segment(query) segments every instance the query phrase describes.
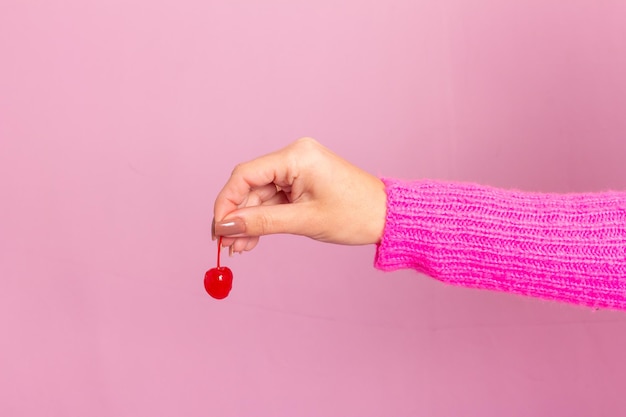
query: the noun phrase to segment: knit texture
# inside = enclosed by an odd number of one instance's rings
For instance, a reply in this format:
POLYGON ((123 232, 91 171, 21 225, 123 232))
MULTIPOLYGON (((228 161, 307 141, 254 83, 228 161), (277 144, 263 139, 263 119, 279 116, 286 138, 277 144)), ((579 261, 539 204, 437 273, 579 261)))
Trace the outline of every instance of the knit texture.
POLYGON ((381 242, 377 248, 375 267, 386 271, 411 268, 450 284, 501 291, 595 307, 626 310, 626 193, 612 192, 581 194, 542 194, 499 189, 472 184, 426 181, 410 182, 383 178, 388 196, 386 224, 381 242))

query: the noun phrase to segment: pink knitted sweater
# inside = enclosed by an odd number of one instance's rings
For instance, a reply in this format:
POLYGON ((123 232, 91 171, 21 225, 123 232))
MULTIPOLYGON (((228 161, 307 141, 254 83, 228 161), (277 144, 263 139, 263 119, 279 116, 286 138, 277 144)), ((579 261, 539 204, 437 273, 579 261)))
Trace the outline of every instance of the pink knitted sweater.
POLYGON ((383 236, 376 253, 375 266, 384 271, 411 268, 447 283, 469 287, 496 290, 590 306, 626 310, 626 192, 608 192, 592 194, 543 194, 504 190, 471 184, 424 181, 409 182, 384 178, 388 195, 386 223, 383 236))

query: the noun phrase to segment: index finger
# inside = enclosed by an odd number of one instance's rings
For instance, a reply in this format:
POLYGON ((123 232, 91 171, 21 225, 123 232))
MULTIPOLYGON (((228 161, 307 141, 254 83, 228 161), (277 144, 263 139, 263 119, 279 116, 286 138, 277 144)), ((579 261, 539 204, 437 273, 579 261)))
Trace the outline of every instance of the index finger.
POLYGON ((295 177, 294 169, 291 165, 284 149, 258 158, 248 162, 237 165, 233 171, 230 177, 216 198, 214 206, 214 215, 215 221, 222 221, 227 215, 241 206, 254 188, 261 187, 270 184, 274 184, 280 187, 286 187, 291 186, 295 177))

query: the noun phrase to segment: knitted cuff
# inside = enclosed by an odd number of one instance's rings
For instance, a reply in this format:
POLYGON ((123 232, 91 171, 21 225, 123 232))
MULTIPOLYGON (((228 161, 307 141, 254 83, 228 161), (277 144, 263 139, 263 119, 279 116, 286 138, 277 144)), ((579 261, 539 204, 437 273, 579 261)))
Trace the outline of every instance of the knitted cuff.
POLYGON ((410 268, 450 284, 501 291, 598 307, 626 309, 626 193, 611 192, 592 194, 542 194, 498 189, 472 184, 426 181, 405 181, 383 178, 388 196, 386 224, 381 242, 377 247, 375 267, 385 271, 410 268))

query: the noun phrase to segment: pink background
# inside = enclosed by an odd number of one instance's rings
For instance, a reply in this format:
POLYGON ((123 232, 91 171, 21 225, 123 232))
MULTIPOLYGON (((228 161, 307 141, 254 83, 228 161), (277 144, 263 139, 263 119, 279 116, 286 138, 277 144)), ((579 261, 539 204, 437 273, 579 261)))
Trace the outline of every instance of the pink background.
POLYGON ((214 198, 235 164, 309 134, 374 174, 411 178, 426 177, 476 181, 506 187, 559 192, 626 187, 626 5, 625 1, 502 0, 307 0, 100 0, 1 0, 0 15, 0 416, 618 416, 626 407, 626 314, 619 312, 597 311, 508 295, 448 287, 408 270, 387 275, 372 268, 374 247, 339 247, 288 236, 267 237, 256 251, 223 261, 235 271, 235 287, 229 298, 221 302, 208 298, 202 286, 203 272, 215 263, 215 245, 208 236, 214 198))

